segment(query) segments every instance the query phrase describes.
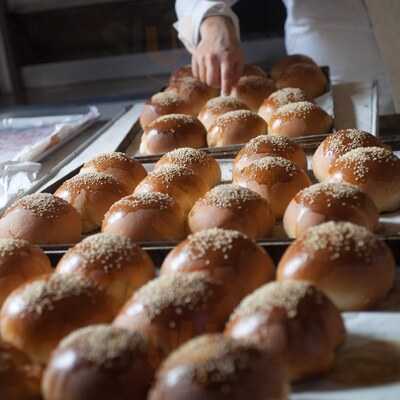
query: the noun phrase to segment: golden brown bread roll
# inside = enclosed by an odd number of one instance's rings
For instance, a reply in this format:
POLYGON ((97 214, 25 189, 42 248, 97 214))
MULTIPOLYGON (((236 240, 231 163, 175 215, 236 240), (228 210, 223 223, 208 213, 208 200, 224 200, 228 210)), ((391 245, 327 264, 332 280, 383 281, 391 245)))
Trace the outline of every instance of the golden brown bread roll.
POLYGON ((287 67, 278 78, 276 82, 276 87, 279 89, 290 87, 299 88, 304 91, 308 99, 312 100, 322 95, 327 91, 328 81, 320 67, 309 63, 297 63, 287 67))
POLYGON ((207 146, 206 141, 207 131, 198 119, 193 116, 181 114, 169 114, 158 118, 150 123, 145 129, 141 139, 140 149, 140 153, 145 154, 159 154, 173 150, 177 148, 184 147, 201 148, 207 146))
POLYGON ((232 88, 230 95, 236 98, 246 104, 252 112, 257 112, 264 99, 268 97, 272 93, 276 90, 274 81, 268 78, 260 76, 250 75, 248 76, 242 76, 239 80, 237 84, 232 88))
POLYGON ((173 84, 176 81, 178 81, 182 79, 183 78, 188 78, 186 77, 194 78, 192 71, 192 67, 189 63, 188 65, 185 65, 179 68, 172 73, 170 77, 169 84, 173 84))
POLYGON ((158 168, 150 173, 137 187, 134 193, 135 195, 150 192, 159 192, 168 194, 175 199, 185 212, 188 212, 191 208, 196 200, 204 194, 209 189, 202 178, 197 175, 194 171, 188 168, 174 165, 167 165, 158 168))
POLYGON ((260 349, 269 351, 283 358, 288 367, 289 376, 292 381, 297 381, 319 375, 328 371, 333 365, 336 349, 345 340, 345 330, 343 321, 339 311, 325 295, 307 282, 286 281, 284 282, 272 282, 260 288, 244 299, 231 316, 226 328, 225 333, 234 339, 241 340, 254 345, 260 349))
POLYGON ((395 273, 395 260, 388 246, 365 228, 348 222, 329 222, 310 228, 294 242, 289 247, 280 261, 277 272, 277 280, 304 280, 312 283, 325 293, 341 311, 363 310, 368 309, 380 300, 384 298, 393 285, 395 273))
POLYGON ((6 238, 23 239, 35 244, 55 244, 74 243, 80 240, 82 228, 81 219, 79 213, 66 201, 60 198, 47 193, 38 193, 26 196, 16 201, 8 208, 0 219, 0 238, 6 238))
POLYGON ((0 341, 0 398, 3 400, 41 400, 40 388, 41 370, 39 366, 32 364, 28 357, 26 355, 10 345, 0 341))
POLYGON ((92 324, 110 322, 117 313, 119 305, 114 303, 104 290, 97 286, 93 282, 78 275, 66 274, 52 274, 37 279, 19 287, 9 295, 2 307, 0 317, 0 332, 3 339, 28 355, 33 361, 44 364, 47 362, 51 353, 63 337, 78 328, 92 324))
POLYGON ((251 139, 259 135, 267 132, 268 128, 266 122, 258 115, 252 111, 244 110, 239 110, 226 113, 217 118, 216 122, 210 128, 207 135, 207 142, 209 147, 220 147, 235 144, 247 143, 251 139))
POLYGON ((94 400, 129 399, 146 400, 148 391, 154 378, 155 367, 148 341, 140 334, 108 325, 94 325, 75 331, 62 340, 53 353, 45 371, 42 386, 44 400, 94 400))
POLYGON ((238 153, 233 162, 233 177, 235 177, 241 170, 249 165, 254 161, 262 158, 266 156, 278 156, 290 160, 305 171, 307 171, 307 160, 306 155, 301 146, 290 139, 286 137, 282 136, 260 135, 250 140, 238 153))
POLYGON ((289 237, 294 238, 298 237, 311 227, 329 221, 342 221, 351 222, 365 227, 371 231, 377 230, 379 223, 379 214, 375 205, 369 196, 356 187, 351 185, 339 183, 319 183, 306 188, 296 194, 289 204, 284 214, 283 223, 284 228, 289 237))
POLYGON ((128 194, 125 190, 123 184, 111 176, 102 173, 92 172, 87 173, 78 174, 64 182, 56 191, 55 195, 71 204, 79 213, 82 221, 82 229, 84 233, 91 232, 100 227, 105 214, 112 204, 128 194))
POLYGON ((97 285, 103 287, 113 299, 113 302, 121 307, 136 290, 155 277, 155 268, 153 263, 148 254, 137 245, 135 244, 133 240, 126 237, 103 233, 91 235, 73 247, 68 250, 57 264, 56 273, 63 274, 72 274, 80 276, 84 279, 89 279, 97 285))
POLYGON ((273 92, 270 96, 265 99, 258 110, 258 114, 270 125, 272 115, 282 106, 288 104, 296 102, 307 101, 308 99, 305 92, 299 88, 293 88, 287 87, 273 92))
POLYGON ((213 228, 192 234, 185 240, 175 247, 166 257, 161 268, 161 275, 167 275, 175 273, 193 273, 199 271, 206 272, 216 279, 223 282, 236 297, 242 298, 263 284, 274 279, 274 264, 265 250, 248 237, 237 231, 217 228, 213 228))
POLYGON ((112 152, 108 153, 100 154, 84 164, 80 171, 80 174, 94 172, 103 173, 111 176, 122 184, 126 192, 129 193, 133 192, 138 183, 146 177, 147 173, 145 169, 141 163, 121 152, 112 152))
POLYGON ((257 192, 268 201, 276 217, 280 219, 283 215, 287 206, 292 199, 298 192, 306 187, 311 185, 311 181, 305 171, 292 162, 281 157, 267 156, 253 162, 249 165, 236 173, 234 177, 234 183, 248 188, 257 192))
POLYGON ((276 62, 273 66, 271 70, 271 77, 276 81, 286 69, 290 66, 294 64, 303 63, 314 65, 317 65, 314 60, 310 57, 302 54, 293 54, 282 58, 276 62))
POLYGON ((346 153, 335 161, 330 168, 328 181, 333 182, 341 182, 355 185, 368 194, 375 204, 380 212, 390 211, 394 211, 400 208, 400 160, 392 151, 379 147, 369 147, 365 148, 357 148, 346 153))
POLYGON ((175 199, 168 194, 156 192, 148 192, 125 197, 112 205, 105 216, 102 225, 102 232, 124 236, 136 241, 163 241, 182 240, 186 235, 186 215, 175 199))
POLYGON ((247 110, 249 109, 247 105, 234 97, 230 96, 221 96, 212 99, 208 101, 199 113, 198 118, 208 131, 215 122, 216 122, 217 118, 226 113, 231 111, 242 110, 247 110))
POLYGON ((289 386, 287 379, 286 368, 280 359, 265 351, 261 351, 254 347, 221 335, 215 334, 198 337, 185 344, 168 357, 162 365, 159 371, 148 400, 185 400, 189 399, 204 400, 245 400, 250 398, 254 400, 288 400, 289 386))
POLYGON ((161 360, 172 351, 188 340, 203 333, 221 331, 229 315, 240 300, 237 292, 228 291, 224 284, 212 278, 204 272, 194 272, 189 274, 177 273, 162 276, 150 282, 136 292, 126 304, 114 321, 113 325, 143 334, 149 341, 152 348, 156 349, 161 360))
POLYGON ((268 78, 268 73, 262 67, 255 64, 245 64, 243 68, 242 75, 243 76, 258 76, 268 78))
POLYGON ((188 224, 189 228, 192 233, 211 228, 220 228, 236 230, 241 232, 253 239, 263 238, 267 236, 271 233, 275 222, 275 218, 270 206, 266 200, 257 193, 249 189, 237 185, 229 184, 223 184, 215 187, 196 202, 190 212, 188 218, 188 224))
POLYGON ((171 82, 165 91, 170 92, 176 93, 182 97, 189 100, 194 115, 197 115, 206 103, 210 99, 219 95, 219 89, 213 88, 204 83, 197 79, 192 77, 182 77, 172 82, 171 82))
POLYGON ((44 274, 52 273, 52 269, 50 261, 44 252, 38 247, 34 246, 27 241, 19 239, 0 239, 0 307, 11 292, 19 286, 44 274))
POLYGON ((186 114, 196 116, 198 111, 193 108, 189 98, 185 98, 174 92, 167 91, 154 94, 145 104, 143 110, 140 116, 140 122, 142 129, 145 129, 147 125, 161 116, 171 114, 186 114))
POLYGON ((357 129, 343 129, 329 135, 321 142, 313 156, 312 165, 314 176, 321 182, 327 179, 329 175, 329 169, 336 159, 343 155, 351 150, 362 147, 385 147, 378 138, 371 134, 357 129))
POLYGON ((333 122, 333 118, 321 108, 313 103, 305 101, 302 102, 290 103, 279 108, 271 117, 268 129, 269 134, 274 135, 278 135, 292 137, 306 136, 306 135, 327 133, 331 129, 333 122))
POLYGON ((180 148, 167 153, 163 156, 160 159, 156 164, 154 169, 156 170, 161 167, 168 165, 173 165, 181 167, 185 167, 190 169, 204 180, 208 188, 211 188, 219 183, 221 179, 221 170, 218 162, 204 151, 198 149, 188 148, 180 148))

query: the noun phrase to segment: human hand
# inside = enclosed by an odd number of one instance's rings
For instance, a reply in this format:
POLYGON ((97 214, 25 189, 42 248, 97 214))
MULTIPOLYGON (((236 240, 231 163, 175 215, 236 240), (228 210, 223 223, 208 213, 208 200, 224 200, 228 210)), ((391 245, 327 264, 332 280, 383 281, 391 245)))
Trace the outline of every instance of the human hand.
POLYGON ((202 24, 201 29, 201 41, 193 53, 192 58, 192 68, 194 76, 210 86, 221 88, 221 95, 229 95, 233 86, 236 84, 241 75, 244 61, 243 54, 232 21, 228 18, 221 16, 213 16, 205 19, 202 24))

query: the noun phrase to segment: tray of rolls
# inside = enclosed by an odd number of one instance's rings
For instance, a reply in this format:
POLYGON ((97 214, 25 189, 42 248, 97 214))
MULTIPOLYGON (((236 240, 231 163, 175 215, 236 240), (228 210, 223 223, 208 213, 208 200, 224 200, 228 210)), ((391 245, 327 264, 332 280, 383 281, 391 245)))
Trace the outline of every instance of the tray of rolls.
POLYGON ((285 57, 275 64, 269 72, 257 65, 249 64, 244 67, 243 74, 228 96, 220 96, 219 90, 209 87, 193 77, 190 66, 184 66, 171 75, 168 86, 161 92, 154 94, 145 104, 137 127, 138 141, 135 156, 163 154, 177 147, 205 148, 207 152, 216 149, 231 150, 232 145, 248 142, 251 138, 267 132, 273 135, 283 135, 294 138, 301 138, 313 135, 325 135, 334 128, 334 104, 329 72, 329 67, 320 67, 310 58, 299 55, 285 57))

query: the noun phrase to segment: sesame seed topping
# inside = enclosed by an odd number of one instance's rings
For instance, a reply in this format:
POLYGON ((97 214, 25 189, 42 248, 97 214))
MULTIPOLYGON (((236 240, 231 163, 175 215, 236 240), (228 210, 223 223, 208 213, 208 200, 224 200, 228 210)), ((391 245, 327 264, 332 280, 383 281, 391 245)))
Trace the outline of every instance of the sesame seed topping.
POLYGON ((226 128, 233 123, 247 123, 248 120, 257 120, 261 118, 255 113, 251 111, 247 110, 234 110, 236 111, 231 111, 223 114, 216 119, 214 126, 218 126, 222 128, 226 128))
POLYGON ((24 312, 33 312, 40 315, 47 310, 53 309, 55 302, 63 300, 65 298, 81 296, 91 297, 96 287, 92 282, 77 275, 71 274, 59 274, 53 273, 48 279, 40 278, 24 286, 19 294, 21 300, 24 304, 24 312))
POLYGON ((88 237, 67 251, 65 257, 78 253, 80 256, 81 263, 86 266, 92 264, 101 265, 105 272, 109 272, 123 268, 125 264, 132 262, 141 254, 140 248, 130 238, 111 234, 99 233, 88 237))
POLYGON ((192 311, 204 307, 214 295, 214 288, 216 284, 206 273, 200 272, 193 272, 191 273, 175 273, 161 276, 149 282, 136 292, 133 298, 133 303, 143 303, 150 320, 154 319, 166 309, 172 306, 175 310, 177 315, 181 315, 183 310, 192 311))
POLYGON ((190 148, 179 148, 169 152, 164 155, 161 160, 163 161, 165 160, 170 162, 173 164, 184 167, 189 167, 195 164, 206 164, 210 158, 207 153, 201 150, 190 148))
POLYGON ((76 175, 64 182, 61 187, 67 190, 70 189, 77 189, 92 190, 103 189, 112 187, 113 190, 120 194, 124 194, 121 184, 115 179, 111 176, 106 174, 95 172, 89 172, 76 175))
POLYGON ((297 102, 286 104, 278 108, 278 109, 273 115, 274 118, 278 117, 287 116, 295 116, 298 118, 304 119, 308 117, 311 112, 319 108, 319 107, 312 103, 307 101, 300 101, 302 102, 297 102))
POLYGON ((257 313, 267 312, 275 308, 282 308, 286 310, 288 318, 295 318, 298 313, 298 307, 301 301, 307 296, 316 294, 316 290, 309 283, 300 281, 282 281, 280 282, 272 282, 261 287, 245 298, 239 305, 229 319, 231 320, 244 317, 257 313))
POLYGON ((174 182, 175 179, 180 177, 187 176, 195 176, 194 172, 188 168, 176 165, 171 164, 162 166, 151 172, 148 176, 149 179, 154 178, 162 180, 162 182, 168 186, 169 185, 174 182))
POLYGON ((257 193, 247 188, 232 184, 223 184, 215 187, 207 193, 201 201, 206 204, 214 206, 220 208, 243 207, 246 203, 250 203, 254 201, 262 201, 262 197, 257 193))
POLYGON ((296 195, 297 200, 311 204, 318 203, 320 197, 323 196, 324 202, 329 208, 334 204, 340 203, 344 205, 350 204, 354 206, 361 206, 361 203, 365 196, 365 194, 357 187, 348 184, 338 183, 320 183, 307 187, 296 195))
POLYGON ((152 209, 165 210, 173 207, 175 201, 170 195, 158 192, 145 192, 143 193, 139 193, 132 195, 126 197, 113 204, 110 210, 111 211, 116 208, 123 207, 127 207, 133 209, 152 209))
POLYGON ((344 129, 330 135, 325 139, 323 143, 323 147, 326 152, 335 154, 338 157, 354 149, 362 147, 378 147, 382 145, 378 138, 369 133, 356 129, 344 129))
POLYGON ((245 146, 244 149, 248 150, 255 153, 262 152, 266 150, 273 152, 279 153, 284 152, 294 152, 298 148, 297 144, 288 138, 284 136, 260 135, 250 140, 245 146))
POLYGON ((137 161, 129 157, 125 154, 120 152, 112 152, 108 153, 103 153, 98 155, 86 163, 85 162, 84 168, 93 165, 98 168, 105 170, 111 167, 115 167, 119 164, 126 165, 136 165, 137 161))
POLYGON ((300 238, 305 249, 312 253, 308 256, 313 257, 316 252, 329 250, 329 259, 333 261, 349 254, 352 254, 366 262, 368 262, 374 253, 380 248, 380 240, 366 228, 347 222, 328 222, 309 228, 300 238))
POLYGON ((228 255, 235 241, 248 238, 245 235, 237 231, 218 228, 209 229, 197 232, 188 236, 187 240, 188 244, 188 255, 192 261, 201 259, 210 251, 219 252, 223 254, 228 255))
MULTIPOLYGON (((160 123, 167 122, 174 122, 175 124, 175 129, 176 129, 182 126, 190 124, 197 124, 199 120, 195 117, 190 115, 184 114, 179 114, 173 113, 175 114, 169 114, 158 117, 158 118, 150 123, 148 127, 149 128, 160 123)), ((150 129, 145 129, 148 130, 150 129)))
POLYGON ((257 160, 253 161, 249 166, 244 169, 249 170, 251 175, 254 175, 261 172, 261 173, 270 170, 276 169, 280 169, 284 171, 287 175, 291 177, 295 175, 298 171, 298 167, 292 162, 284 158, 276 156, 267 156, 257 160))
POLYGON ((237 87, 240 87, 241 91, 244 88, 252 90, 258 90, 266 88, 269 90, 270 88, 274 86, 274 84, 272 80, 268 78, 262 76, 252 75, 245 75, 240 78, 237 87))
POLYGON ((177 93, 170 91, 165 91, 167 92, 163 92, 157 93, 151 97, 151 103, 155 105, 166 106, 179 105, 183 103, 184 103, 184 99, 181 98, 177 93))
POLYGON ((0 238, 0 258, 5 258, 13 256, 18 254, 22 252, 23 251, 29 251, 31 247, 31 245, 28 241, 20 239, 19 239, 0 238))
POLYGON ((369 174, 376 166, 384 164, 389 171, 393 168, 399 168, 399 159, 392 151, 379 147, 361 147, 351 150, 338 158, 337 158, 332 167, 333 170, 349 169, 353 171, 355 182, 363 182, 367 179, 369 174))
POLYGON ((307 101, 307 97, 305 93, 302 89, 298 88, 286 88, 273 92, 267 99, 274 102, 277 107, 282 106, 291 103, 298 102, 307 101))
POLYGON ((255 348, 223 335, 214 334, 212 335, 204 335, 193 339, 183 345, 171 354, 164 363, 163 368, 178 366, 189 359, 192 366, 190 373, 195 381, 204 386, 220 384, 222 392, 228 395, 231 389, 230 383, 234 383, 237 379, 238 374, 251 369, 253 364, 254 359, 259 357, 260 353, 255 348))
POLYGON ((121 360, 133 362, 138 353, 144 353, 147 348, 147 343, 145 339, 141 334, 109 325, 94 325, 76 330, 61 341, 58 348, 63 349, 72 348, 77 352, 80 359, 84 359, 101 367, 112 368, 117 366, 121 366, 121 360))
POLYGON ((52 195, 48 193, 36 193, 31 195, 28 195, 18 200, 7 210, 5 214, 6 214, 16 208, 22 208, 31 212, 36 216, 41 217, 48 219, 54 219, 63 214, 68 213, 71 209, 70 204, 64 200, 58 197, 52 195))
POLYGON ((211 110, 216 113, 219 113, 223 111, 227 108, 236 109, 248 109, 248 107, 242 102, 234 97, 228 96, 221 96, 219 97, 213 98, 208 101, 205 107, 211 110))

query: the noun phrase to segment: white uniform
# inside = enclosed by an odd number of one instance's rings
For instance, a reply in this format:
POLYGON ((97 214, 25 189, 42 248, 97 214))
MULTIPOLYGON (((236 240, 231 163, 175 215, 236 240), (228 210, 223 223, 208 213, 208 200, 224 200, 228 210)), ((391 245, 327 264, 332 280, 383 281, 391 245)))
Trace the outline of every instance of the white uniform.
MULTIPOLYGON (((389 113, 394 112, 390 85, 365 5, 363 0, 283 0, 287 9, 287 18, 285 26, 285 43, 288 54, 301 53, 311 56, 321 65, 330 65, 333 82, 370 81, 379 80, 381 95, 380 109, 382 113, 389 113)), ((178 31, 179 36, 189 51, 196 47, 200 38, 199 32, 201 23, 208 15, 224 15, 230 17, 233 21, 239 35, 239 25, 236 16, 230 8, 237 0, 214 1, 208 0, 176 0, 176 7, 178 21, 175 25, 178 31)))

